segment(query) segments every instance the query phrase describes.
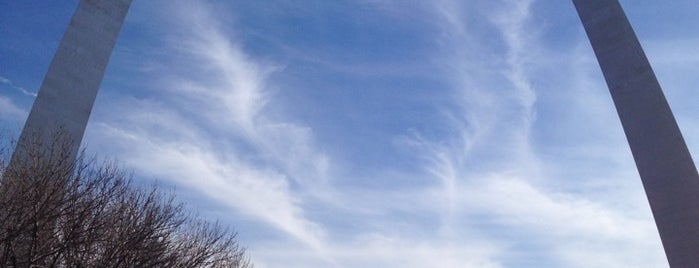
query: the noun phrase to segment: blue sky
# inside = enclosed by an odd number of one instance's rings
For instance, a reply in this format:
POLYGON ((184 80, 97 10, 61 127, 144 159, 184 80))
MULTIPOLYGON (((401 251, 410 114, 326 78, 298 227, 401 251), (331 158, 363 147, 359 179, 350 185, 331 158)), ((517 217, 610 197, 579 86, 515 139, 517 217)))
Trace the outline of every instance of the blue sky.
MULTIPOLYGON (((668 267, 628 146, 600 71, 571 1, 507 0, 419 1, 415 0, 293 1, 134 1, 109 64, 83 143, 89 151, 118 160, 142 181, 176 187, 180 199, 203 216, 234 226, 257 267, 668 267)), ((0 1, 0 121, 5 131, 18 134, 77 1, 0 1)), ((671 1, 621 1, 657 74, 695 160, 699 149, 699 109, 696 104, 699 60, 698 4, 693 0, 671 1)))

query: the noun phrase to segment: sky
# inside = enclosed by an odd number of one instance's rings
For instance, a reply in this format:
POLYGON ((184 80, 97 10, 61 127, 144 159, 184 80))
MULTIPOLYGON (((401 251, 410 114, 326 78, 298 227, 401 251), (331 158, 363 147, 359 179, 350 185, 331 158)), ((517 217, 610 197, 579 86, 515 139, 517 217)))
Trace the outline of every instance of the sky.
MULTIPOLYGON (((136 0, 132 5, 111 58, 83 140, 86 151, 118 161, 141 182, 175 188, 179 200, 198 215, 233 227, 257 267, 668 267, 643 189, 606 85, 571 1, 549 0, 304 0, 234 1, 136 0)), ((18 135, 78 0, 0 0, 0 128, 11 136, 18 135)), ((699 115, 696 71, 699 67, 699 4, 695 1, 621 1, 658 77, 696 163, 699 152, 699 115)))

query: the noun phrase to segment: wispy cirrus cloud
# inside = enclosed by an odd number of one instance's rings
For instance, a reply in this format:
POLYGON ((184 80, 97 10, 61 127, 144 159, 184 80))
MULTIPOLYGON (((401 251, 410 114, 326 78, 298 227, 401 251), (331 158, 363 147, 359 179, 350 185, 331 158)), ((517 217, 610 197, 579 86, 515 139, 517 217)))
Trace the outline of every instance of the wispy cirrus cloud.
MULTIPOLYGON (((147 81, 147 89, 137 97, 117 96, 111 106, 127 111, 119 117, 104 116, 96 130, 101 137, 98 146, 109 146, 127 165, 149 176, 166 179, 202 194, 226 208, 223 213, 241 217, 257 226, 248 229, 269 236, 270 232, 283 238, 249 238, 255 263, 260 267, 647 267, 664 265, 642 195, 630 182, 635 174, 617 170, 632 167, 625 159, 623 139, 605 133, 616 124, 605 91, 593 91, 603 86, 594 70, 594 60, 580 38, 571 51, 554 51, 539 33, 545 30, 535 12, 538 1, 436 1, 429 4, 403 1, 362 1, 362 8, 374 8, 361 15, 393 16, 391 22, 425 23, 424 32, 410 32, 406 36, 430 39, 410 56, 427 62, 401 61, 386 64, 329 54, 334 48, 315 56, 290 42, 282 50, 293 51, 295 61, 262 60, 248 53, 245 38, 236 36, 234 19, 219 14, 238 14, 214 4, 175 2, 177 19, 168 20, 167 63, 153 65, 156 78, 147 81), (377 170, 351 170, 323 151, 324 145, 316 142, 313 121, 289 118, 276 90, 302 90, 281 84, 274 75, 289 72, 300 80, 314 80, 314 86, 331 88, 348 81, 358 87, 376 88, 376 84, 355 82, 389 72, 391 76, 426 82, 430 97, 415 103, 432 107, 418 114, 430 127, 401 126, 395 129, 382 129, 382 139, 395 141, 396 151, 386 152, 371 147, 379 144, 359 131, 337 132, 361 143, 346 146, 363 146, 360 155, 404 153, 405 166, 384 165, 384 161, 371 167, 377 170), (335 82, 317 78, 324 75, 348 76, 335 82), (329 72, 305 66, 316 64, 329 72), (305 73, 299 70, 307 67, 315 73, 305 73), (420 14, 419 22, 413 21, 413 14, 420 14), (586 128, 577 122, 585 118, 586 128), (553 100, 569 102, 562 106, 553 100)), ((357 105, 367 101, 365 96, 341 95, 357 105)), ((386 95, 378 102, 387 105, 398 100, 386 95)), ((405 104, 404 110, 384 112, 407 112, 416 107, 405 104)), ((265 5, 265 12, 282 12, 265 5)), ((393 123, 389 115, 384 123, 393 123)))
POLYGON ((15 105, 15 103, 10 99, 4 96, 0 95, 0 117, 6 119, 10 119, 25 118, 28 114, 28 112, 15 105))
MULTIPOLYGON (((439 0, 281 1, 135 1, 115 50, 86 137, 89 149, 115 156, 138 176, 176 185, 181 199, 239 230, 241 242, 248 247, 256 267, 661 267, 666 265, 634 164, 599 69, 570 1, 502 0, 439 0)), ((660 39, 642 41, 673 105, 689 144, 697 144, 694 110, 691 75, 696 64, 694 39, 667 39, 672 33, 664 32, 660 39)), ((25 99, 33 93, 16 88, 9 79, 0 77, 0 85, 10 93, 0 95, 0 118, 27 116, 17 96, 25 99)), ((649 8, 647 25, 658 27, 657 8, 649 8)), ((674 8, 689 6, 679 0, 674 8)))
POLYGON ((314 148, 310 128, 289 122, 284 118, 269 112, 268 105, 273 97, 267 83, 268 75, 284 67, 253 59, 245 53, 235 39, 234 34, 222 32, 226 28, 220 25, 221 21, 216 20, 216 13, 199 4, 182 4, 182 18, 192 26, 178 25, 189 30, 177 39, 182 53, 194 56, 197 63, 191 70, 183 70, 191 75, 182 79, 174 78, 168 83, 175 96, 187 95, 189 103, 181 105, 207 125, 205 129, 216 129, 229 134, 238 135, 243 142, 253 146, 258 157, 262 157, 298 183, 304 183, 309 187, 325 179, 325 173, 329 165, 327 157, 314 148))
MULTIPOLYGON (((550 109, 549 103, 537 104, 537 92, 558 89, 533 85, 532 79, 540 79, 541 70, 565 72, 573 76, 584 74, 589 75, 570 86, 578 90, 587 88, 594 77, 589 70, 581 70, 574 57, 565 57, 553 63, 547 59, 546 44, 537 36, 543 27, 532 22, 531 9, 536 1, 500 1, 485 6, 485 18, 491 25, 483 25, 473 18, 456 20, 474 15, 453 6, 459 3, 443 2, 436 6, 444 17, 443 50, 446 56, 440 58, 446 70, 450 70, 456 103, 443 110, 453 134, 445 139, 433 140, 419 136, 410 139, 420 155, 424 155, 427 169, 438 181, 434 202, 445 199, 442 216, 443 228, 450 230, 467 227, 482 231, 491 239, 497 241, 502 254, 492 255, 492 259, 507 267, 526 267, 533 257, 536 263, 569 267, 604 266, 624 267, 665 265, 653 227, 639 193, 632 194, 637 202, 633 210, 622 210, 607 203, 607 199, 593 200, 584 189, 569 191, 572 187, 561 187, 555 176, 564 176, 564 173, 553 174, 541 159, 542 148, 533 132, 537 123, 538 109, 550 109), (498 30, 502 39, 500 44, 487 46, 473 40, 473 35, 484 36, 478 29, 493 27, 498 30), (604 248, 626 248, 630 250, 606 255, 604 248), (564 64, 564 68, 554 70, 550 64, 564 64), (592 255, 601 257, 594 260, 584 260, 592 255), (632 262, 629 257, 642 261, 632 262), (618 258, 621 254, 629 258, 618 258), (647 256, 647 252, 657 252, 647 256)), ((626 155, 609 154, 608 148, 597 148, 596 153, 618 158, 626 155)), ((598 107, 581 105, 580 109, 599 111, 598 107)), ((618 174, 612 169, 605 169, 608 177, 618 174)), ((618 183, 608 181, 606 187, 619 187, 618 183)), ((607 124, 616 122, 604 119, 595 123, 607 124)), ((590 93, 577 91, 583 96, 590 93)), ((550 121, 551 115, 543 115, 550 121)), ((605 106, 602 111, 610 112, 605 106)))
MULTIPOLYGON (((28 115, 28 110, 20 106, 10 97, 13 94, 9 92, 2 92, 0 95, 0 118, 8 121, 22 122, 28 115)), ((16 85, 9 79, 0 75, 0 86, 4 87, 8 87, 19 92, 27 96, 36 97, 36 94, 28 91, 23 88, 16 85)))
POLYGON ((145 92, 148 98, 112 95, 111 105, 104 105, 128 111, 118 117, 106 116, 99 121, 90 143, 97 148, 108 148, 129 167, 149 176, 172 181, 177 184, 196 191, 231 209, 233 213, 261 222, 298 241, 317 255, 324 257, 324 228, 305 216, 304 198, 314 191, 298 192, 298 185, 321 187, 328 164, 327 159, 313 148, 311 134, 307 128, 269 116, 266 111, 269 94, 265 84, 268 74, 278 67, 256 61, 248 56, 230 35, 225 35, 213 9, 204 3, 182 2, 173 3, 177 20, 170 20, 172 43, 166 43, 174 68, 155 70, 155 79, 144 82, 152 86, 145 92))
POLYGON ((15 85, 10 79, 0 76, 0 83, 4 84, 10 87, 27 96, 34 97, 38 96, 37 95, 37 93, 33 92, 30 91, 22 87, 15 85))

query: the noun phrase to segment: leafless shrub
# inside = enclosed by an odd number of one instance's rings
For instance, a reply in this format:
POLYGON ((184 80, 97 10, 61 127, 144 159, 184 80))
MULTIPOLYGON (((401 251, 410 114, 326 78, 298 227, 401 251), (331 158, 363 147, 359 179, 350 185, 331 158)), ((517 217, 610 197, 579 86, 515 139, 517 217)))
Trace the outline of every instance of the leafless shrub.
POLYGON ((50 139, 37 139, 18 145, 21 155, 9 160, 7 148, 0 150, 0 170, 2 177, 0 181, 0 267, 247 267, 252 267, 245 254, 245 250, 237 244, 236 234, 215 223, 208 223, 187 214, 182 205, 175 202, 172 194, 166 194, 154 187, 150 188, 135 187, 131 182, 130 176, 112 162, 99 163, 94 159, 86 159, 82 152, 75 162, 69 152, 70 144, 59 134, 50 139))

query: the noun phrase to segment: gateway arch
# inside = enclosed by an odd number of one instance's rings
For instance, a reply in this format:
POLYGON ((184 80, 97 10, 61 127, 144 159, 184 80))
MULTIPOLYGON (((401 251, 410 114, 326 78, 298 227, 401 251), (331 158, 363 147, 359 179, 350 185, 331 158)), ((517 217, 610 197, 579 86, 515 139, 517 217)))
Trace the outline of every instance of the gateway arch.
POLYGON ((652 69, 638 40, 618 0, 572 0, 578 13, 598 61, 612 97, 645 190, 670 267, 679 268, 699 267, 699 175, 675 119, 652 69))
POLYGON ((23 129, 10 165, 21 156, 28 142, 33 142, 37 139, 44 139, 51 135, 55 135, 59 131, 68 138, 71 145, 68 153, 74 158, 77 154, 91 111, 107 65, 121 28, 132 0, 81 0, 63 36, 43 81, 23 129))
MULTIPOLYGON (((607 83, 644 186, 669 263, 671 267, 699 267, 699 176, 673 115, 650 65, 618 0, 573 0, 607 83)), ((17 148, 33 136, 58 127, 62 128, 72 141, 71 156, 76 156, 91 110, 107 64, 132 0, 81 0, 77 9, 52 61, 23 130, 17 148)), ((21 150, 15 150, 12 161, 22 155, 21 150)))

